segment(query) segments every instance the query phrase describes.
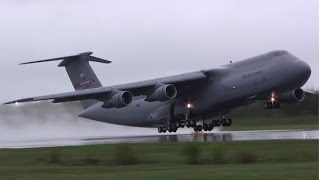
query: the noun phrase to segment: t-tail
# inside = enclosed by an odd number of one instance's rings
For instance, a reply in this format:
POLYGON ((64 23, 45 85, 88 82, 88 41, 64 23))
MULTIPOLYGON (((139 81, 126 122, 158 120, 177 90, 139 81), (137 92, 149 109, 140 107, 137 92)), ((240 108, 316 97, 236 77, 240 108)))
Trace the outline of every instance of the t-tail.
MULTIPOLYGON (((92 56, 92 52, 85 52, 76 55, 68 56, 61 57, 43 60, 29 62, 21 63, 20 65, 30 64, 37 63, 45 62, 62 60, 62 62, 57 66, 61 67, 65 67, 68 75, 72 83, 74 88, 76 91, 81 90, 95 88, 102 87, 102 85, 88 62, 91 61, 102 63, 106 63, 107 64, 112 62, 107 60, 102 59, 92 56)), ((84 109, 85 109, 97 102, 97 100, 91 99, 89 100, 82 100, 81 103, 84 109)))

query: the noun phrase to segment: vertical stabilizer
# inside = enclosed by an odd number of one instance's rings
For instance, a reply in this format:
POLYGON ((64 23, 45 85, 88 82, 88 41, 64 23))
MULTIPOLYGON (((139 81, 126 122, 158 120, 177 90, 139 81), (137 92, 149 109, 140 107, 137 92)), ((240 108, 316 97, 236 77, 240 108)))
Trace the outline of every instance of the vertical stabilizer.
MULTIPOLYGON (((106 60, 91 56, 92 52, 84 52, 86 53, 81 53, 77 55, 69 56, 62 57, 44 60, 22 63, 23 64, 28 64, 44 62, 52 61, 63 60, 59 65, 59 67, 65 67, 68 75, 72 83, 74 88, 76 91, 80 90, 103 87, 102 86, 102 85, 91 67, 89 63, 89 61, 91 61, 103 63, 111 63, 111 61, 106 60)), ((81 103, 84 109, 85 109, 97 102, 97 100, 89 99, 91 100, 82 100, 81 103)))

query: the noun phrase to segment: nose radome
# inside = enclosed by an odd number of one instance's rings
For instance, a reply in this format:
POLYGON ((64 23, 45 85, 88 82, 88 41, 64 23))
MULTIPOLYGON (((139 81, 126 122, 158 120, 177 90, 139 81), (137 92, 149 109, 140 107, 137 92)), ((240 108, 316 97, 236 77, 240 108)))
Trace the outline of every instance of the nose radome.
POLYGON ((304 61, 300 61, 300 66, 303 76, 306 76, 304 77, 309 78, 311 74, 311 69, 309 65, 305 62, 304 61))
POLYGON ((301 85, 305 84, 308 80, 311 74, 311 69, 309 65, 303 61, 302 60, 298 60, 297 62, 296 60, 296 66, 295 71, 297 76, 296 77, 296 81, 300 83, 301 83, 301 85))

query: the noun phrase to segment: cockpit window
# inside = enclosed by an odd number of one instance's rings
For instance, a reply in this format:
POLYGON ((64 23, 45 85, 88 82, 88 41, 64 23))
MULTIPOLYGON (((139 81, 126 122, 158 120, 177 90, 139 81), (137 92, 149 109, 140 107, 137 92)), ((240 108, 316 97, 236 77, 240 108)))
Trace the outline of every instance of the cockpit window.
POLYGON ((279 56, 283 55, 288 54, 288 51, 282 50, 276 50, 278 51, 274 51, 274 56, 279 56))

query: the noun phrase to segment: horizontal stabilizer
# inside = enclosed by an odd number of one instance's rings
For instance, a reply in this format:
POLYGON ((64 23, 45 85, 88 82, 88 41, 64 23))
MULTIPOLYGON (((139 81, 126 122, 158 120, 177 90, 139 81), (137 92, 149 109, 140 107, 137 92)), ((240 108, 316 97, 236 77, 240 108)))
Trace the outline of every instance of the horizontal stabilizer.
POLYGON ((100 63, 104 63, 108 64, 112 62, 108 60, 106 60, 92 56, 91 57, 92 52, 85 52, 76 55, 66 56, 55 58, 42 60, 27 62, 18 64, 21 65, 23 65, 36 63, 47 62, 53 61, 64 60, 58 65, 61 66, 65 66, 70 62, 75 60, 84 59, 90 61, 98 62, 100 63))

